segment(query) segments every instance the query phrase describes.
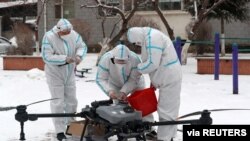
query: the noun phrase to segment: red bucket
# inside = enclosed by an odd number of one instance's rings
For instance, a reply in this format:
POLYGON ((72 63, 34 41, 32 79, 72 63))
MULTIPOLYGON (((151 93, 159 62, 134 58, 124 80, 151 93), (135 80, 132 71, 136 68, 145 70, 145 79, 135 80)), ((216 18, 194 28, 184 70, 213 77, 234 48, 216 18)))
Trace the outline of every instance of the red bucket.
POLYGON ((154 112, 157 110, 157 101, 154 89, 152 88, 145 88, 147 89, 139 90, 138 90, 133 93, 128 97, 128 101, 131 106, 135 109, 142 112, 142 116, 145 116, 154 112))

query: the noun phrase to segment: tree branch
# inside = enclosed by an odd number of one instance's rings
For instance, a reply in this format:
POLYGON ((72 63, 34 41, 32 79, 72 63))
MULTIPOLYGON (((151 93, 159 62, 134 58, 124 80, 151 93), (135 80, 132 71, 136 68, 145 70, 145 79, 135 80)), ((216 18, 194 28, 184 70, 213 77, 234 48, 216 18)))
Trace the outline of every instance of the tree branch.
POLYGON ((40 1, 42 2, 42 6, 40 11, 37 17, 36 18, 36 23, 35 21, 36 25, 36 29, 37 28, 42 14, 44 11, 45 3, 47 3, 47 0, 44 0, 44 2, 40 1))
POLYGON ((124 33, 128 30, 127 27, 128 22, 134 15, 138 8, 138 2, 137 4, 136 0, 134 0, 134 4, 133 2, 134 7, 129 15, 123 19, 121 20, 123 20, 122 27, 118 34, 112 39, 111 40, 108 44, 110 45, 108 46, 114 46, 116 42, 117 41, 121 38, 124 33))
POLYGON ((195 21, 194 25, 191 31, 193 35, 193 37, 194 37, 197 31, 199 26, 202 22, 208 15, 209 13, 218 7, 218 6, 227 1, 228 0, 220 0, 214 3, 213 6, 206 10, 206 8, 208 4, 209 0, 205 0, 205 1, 202 6, 202 8, 203 8, 199 14, 198 19, 199 20, 195 21))
POLYGON ((123 20, 125 20, 125 16, 123 12, 118 8, 114 6, 109 6, 102 4, 99 2, 98 1, 97 5, 87 6, 89 5, 81 5, 81 8, 85 7, 86 8, 101 8, 113 10, 120 15, 123 20))

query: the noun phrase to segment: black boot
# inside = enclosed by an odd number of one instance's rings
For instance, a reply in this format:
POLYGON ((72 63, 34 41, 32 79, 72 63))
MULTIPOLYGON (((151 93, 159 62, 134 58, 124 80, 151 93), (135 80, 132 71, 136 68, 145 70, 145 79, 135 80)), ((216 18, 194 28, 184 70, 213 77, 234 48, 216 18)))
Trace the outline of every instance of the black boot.
POLYGON ((66 139, 66 137, 64 133, 62 132, 57 134, 57 138, 59 141, 63 141, 61 140, 66 139))

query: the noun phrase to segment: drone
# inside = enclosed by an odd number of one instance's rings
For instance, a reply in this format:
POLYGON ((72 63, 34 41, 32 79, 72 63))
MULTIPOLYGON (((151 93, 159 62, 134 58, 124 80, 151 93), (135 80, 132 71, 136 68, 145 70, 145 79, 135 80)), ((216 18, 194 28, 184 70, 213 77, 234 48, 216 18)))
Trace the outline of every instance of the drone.
POLYGON ((84 134, 87 129, 87 125, 91 124, 92 125, 102 125, 105 129, 105 133, 103 139, 108 141, 109 138, 116 135, 119 141, 126 141, 131 138, 135 138, 138 141, 146 141, 145 134, 146 132, 150 131, 153 126, 182 125, 186 124, 195 125, 211 125, 213 120, 210 116, 211 112, 218 111, 241 110, 250 110, 250 109, 220 109, 206 110, 195 112, 181 116, 177 120, 173 121, 150 122, 142 120, 142 116, 141 112, 134 109, 128 103, 124 102, 119 102, 118 104, 114 104, 112 99, 106 100, 96 101, 92 102, 90 106, 86 104, 86 107, 82 108, 81 112, 75 113, 54 113, 32 114, 28 113, 26 110, 28 106, 46 101, 57 100, 58 98, 48 99, 39 101, 26 105, 21 105, 13 107, 0 107, 0 111, 6 111, 16 109, 17 111, 15 115, 15 119, 20 123, 20 128, 21 128, 19 141, 24 141, 25 139, 24 127, 24 123, 28 121, 35 121, 39 118, 46 118, 69 117, 77 117, 84 118, 85 122, 80 139, 80 141, 86 140, 87 141, 94 141, 93 136, 91 132, 86 135, 84 134), (186 120, 182 120, 180 119, 196 115, 200 115, 200 118, 196 119, 186 120))

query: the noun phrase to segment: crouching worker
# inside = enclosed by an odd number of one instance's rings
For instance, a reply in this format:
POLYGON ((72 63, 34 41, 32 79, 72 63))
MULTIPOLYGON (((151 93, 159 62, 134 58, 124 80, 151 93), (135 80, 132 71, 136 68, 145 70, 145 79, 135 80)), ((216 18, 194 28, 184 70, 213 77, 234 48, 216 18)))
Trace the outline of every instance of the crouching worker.
POLYGON ((144 89, 145 85, 144 78, 137 70, 137 65, 141 62, 139 57, 133 52, 128 49, 125 45, 120 44, 110 51, 106 53, 102 56, 100 61, 98 65, 98 68, 96 78, 96 82, 103 92, 109 96, 109 97, 115 101, 117 100, 121 100, 126 101, 127 99, 127 95, 136 90, 140 89, 144 89))
MULTIPOLYGON (((120 44, 110 51, 103 55, 98 65, 98 68, 96 78, 96 82, 103 92, 109 96, 109 97, 115 101, 122 100, 122 101, 126 101, 127 99, 127 95, 136 90, 144 89, 145 88, 145 84, 144 77, 137 70, 137 65, 141 63, 141 59, 135 53, 131 51, 124 45, 120 44)), ((154 120, 153 115, 151 114, 149 115, 144 117, 143 120, 146 121, 153 122, 154 120)), ((156 135, 155 131, 153 130, 151 134, 156 135)))
MULTIPOLYGON (((60 98, 57 100, 51 101, 51 113, 72 113, 76 112, 77 107, 76 90, 75 77, 74 70, 75 66, 79 64, 84 56, 86 55, 87 49, 86 44, 82 40, 81 36, 73 30, 73 28, 71 24, 68 20, 64 19, 60 19, 57 24, 53 29, 49 31, 44 35, 42 45, 42 56, 45 63, 45 69, 46 77, 50 92, 52 98, 60 98)), ((66 139, 64 132, 66 131, 66 125, 71 122, 74 118, 53 118, 54 127, 57 134, 57 139, 60 141, 66 139)))

